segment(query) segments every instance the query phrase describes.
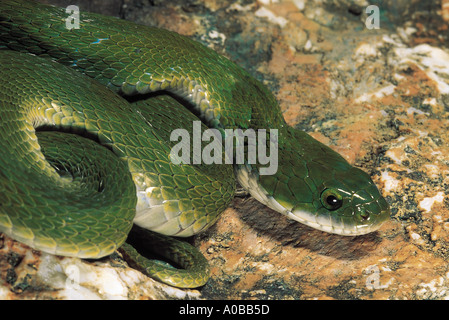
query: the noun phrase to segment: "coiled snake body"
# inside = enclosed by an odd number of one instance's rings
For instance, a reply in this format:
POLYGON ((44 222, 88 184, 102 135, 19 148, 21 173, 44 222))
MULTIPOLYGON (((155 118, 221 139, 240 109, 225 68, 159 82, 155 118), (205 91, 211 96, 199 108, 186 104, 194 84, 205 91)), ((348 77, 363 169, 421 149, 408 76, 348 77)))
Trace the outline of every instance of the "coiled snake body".
MULTIPOLYGON (((388 205, 366 173, 350 165, 338 154, 301 131, 286 125, 274 96, 264 86, 235 64, 199 43, 170 31, 139 25, 115 18, 82 12, 79 28, 66 28, 67 13, 64 9, 21 0, 1 0, 0 5, 0 104, 0 231, 37 249, 59 255, 93 258, 104 257, 121 246, 147 274, 175 286, 194 287, 204 285, 209 273, 206 259, 191 246, 179 241, 160 238, 159 234, 171 236, 191 236, 213 224, 232 199, 235 186, 234 170, 238 181, 259 201, 297 221, 327 232, 349 235, 363 234, 376 230, 389 216, 388 205), (226 129, 277 129, 278 165, 276 174, 260 175, 261 163, 219 164, 193 164, 175 163, 170 153, 175 143, 169 136, 176 128, 184 128, 192 133, 192 122, 199 119, 187 109, 186 104, 203 121, 202 132, 208 127, 215 128, 226 138, 226 129), (178 262, 185 270, 171 269, 145 259, 125 242, 133 222, 139 226, 157 233, 151 243, 163 254, 178 262)), ((269 136, 267 147, 273 146, 269 136)))

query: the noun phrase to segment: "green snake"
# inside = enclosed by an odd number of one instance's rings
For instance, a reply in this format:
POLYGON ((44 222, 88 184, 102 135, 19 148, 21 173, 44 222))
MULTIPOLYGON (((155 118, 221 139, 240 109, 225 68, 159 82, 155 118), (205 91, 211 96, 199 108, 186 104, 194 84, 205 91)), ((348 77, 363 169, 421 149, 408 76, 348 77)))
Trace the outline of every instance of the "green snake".
MULTIPOLYGON (((175 286, 194 287, 204 285, 210 275, 207 261, 194 247, 172 237, 189 237, 204 230, 215 222, 233 198, 236 180, 260 202, 292 219, 322 231, 344 235, 359 235, 374 231, 389 218, 389 206, 367 173, 350 165, 343 157, 307 134, 286 124, 274 95, 260 82, 234 63, 205 46, 177 33, 96 14, 81 12, 79 28, 68 28, 66 24, 69 15, 65 9, 22 0, 1 0, 0 5, 0 201, 0 231, 38 250, 58 255, 86 258, 99 258, 109 255, 119 248, 136 261, 136 266, 150 276, 175 286), (275 174, 261 174, 266 164, 246 160, 235 165, 174 162, 171 150, 178 142, 171 139, 172 130, 183 128, 192 134, 193 124, 199 117, 203 123, 200 129, 215 128, 225 140, 229 129, 277 130, 277 135, 266 135, 266 148, 277 147, 279 157, 275 174), (143 257, 130 245, 125 242, 133 224, 154 232, 152 236, 138 235, 133 242, 146 247, 152 245, 161 254, 173 259, 181 268, 171 268, 143 257)), ((236 138, 233 143, 248 152, 249 145, 236 138)))

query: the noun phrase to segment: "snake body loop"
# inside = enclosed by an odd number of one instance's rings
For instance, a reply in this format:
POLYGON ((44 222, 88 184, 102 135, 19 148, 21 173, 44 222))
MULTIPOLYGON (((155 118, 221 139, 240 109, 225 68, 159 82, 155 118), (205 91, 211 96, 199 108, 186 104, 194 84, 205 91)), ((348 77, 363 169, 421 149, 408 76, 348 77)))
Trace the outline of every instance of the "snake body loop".
MULTIPOLYGON (((187 271, 169 270, 146 260, 124 242, 133 223, 159 234, 184 237, 196 234, 213 224, 232 200, 236 178, 258 200, 292 219, 324 231, 346 235, 362 234, 376 230, 389 216, 389 206, 366 173, 350 165, 338 154, 305 133, 287 126, 275 98, 266 87, 237 65, 210 49, 188 38, 166 30, 143 26, 115 18, 82 12, 79 29, 66 29, 66 10, 23 0, 5 0, 0 2, 0 147, 0 231, 37 249, 60 255, 94 258, 104 257, 120 247, 137 261, 140 269, 164 282, 181 287, 203 286, 209 275, 207 261, 190 246, 172 240, 168 246, 155 235, 160 252, 176 260, 187 271), (264 164, 247 162, 235 165, 175 164, 170 153, 176 142, 169 139, 173 131, 181 127, 192 134, 192 123, 199 118, 203 121, 202 131, 214 127, 226 140, 229 129, 278 130, 275 142, 279 155, 276 173, 268 175, 260 174, 264 164)), ((267 148, 272 147, 269 136, 267 148)), ((236 140, 236 146, 244 142, 236 140)))

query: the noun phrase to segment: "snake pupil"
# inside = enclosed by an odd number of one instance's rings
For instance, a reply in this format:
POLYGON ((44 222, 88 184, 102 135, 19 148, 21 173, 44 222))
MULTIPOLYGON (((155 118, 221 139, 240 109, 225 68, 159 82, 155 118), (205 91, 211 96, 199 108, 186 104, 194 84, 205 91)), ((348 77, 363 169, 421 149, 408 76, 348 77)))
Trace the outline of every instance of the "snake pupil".
POLYGON ((342 200, 337 199, 334 195, 331 195, 326 198, 326 202, 334 209, 338 209, 342 204, 342 200))
POLYGON ((334 206, 338 200, 336 197, 331 195, 332 196, 328 196, 327 199, 327 203, 332 206, 334 206))

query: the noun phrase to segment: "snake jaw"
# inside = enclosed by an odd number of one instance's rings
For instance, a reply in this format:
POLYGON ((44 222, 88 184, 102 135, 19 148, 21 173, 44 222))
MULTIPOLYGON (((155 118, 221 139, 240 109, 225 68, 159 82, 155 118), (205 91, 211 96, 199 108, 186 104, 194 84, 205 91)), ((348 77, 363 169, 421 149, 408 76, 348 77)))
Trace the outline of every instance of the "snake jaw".
MULTIPOLYGON (((378 222, 374 223, 368 223, 370 219, 367 219, 366 223, 359 223, 355 224, 351 227, 347 226, 340 220, 331 218, 327 219, 323 217, 319 217, 309 212, 305 211, 294 211, 296 212, 287 211, 287 217, 318 230, 330 233, 346 236, 355 236, 367 234, 375 231, 379 229, 386 220, 382 218, 378 222)), ((380 217, 386 217, 390 215, 390 211, 388 209, 381 212, 380 217)))

